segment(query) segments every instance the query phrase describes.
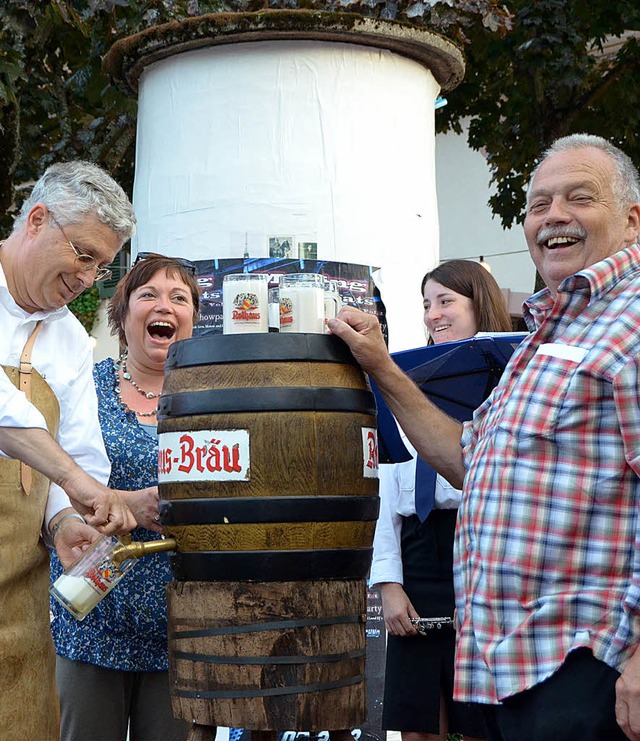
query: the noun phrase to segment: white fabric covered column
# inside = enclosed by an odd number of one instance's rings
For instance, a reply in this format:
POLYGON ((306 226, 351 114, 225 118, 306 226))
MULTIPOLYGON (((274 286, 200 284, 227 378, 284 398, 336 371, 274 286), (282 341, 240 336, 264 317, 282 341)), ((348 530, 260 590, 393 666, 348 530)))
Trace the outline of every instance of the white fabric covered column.
POLYGON ((154 250, 195 260, 241 256, 246 249, 252 257, 268 256, 269 235, 292 235, 297 242, 317 242, 317 258, 382 267, 376 280, 386 305, 391 351, 424 344, 420 277, 438 262, 438 228, 435 177, 434 104, 440 88, 430 71, 419 63, 393 52, 354 44, 317 41, 262 41, 222 45, 176 54, 145 67, 140 78, 136 173, 133 201, 139 224, 132 251, 154 250))

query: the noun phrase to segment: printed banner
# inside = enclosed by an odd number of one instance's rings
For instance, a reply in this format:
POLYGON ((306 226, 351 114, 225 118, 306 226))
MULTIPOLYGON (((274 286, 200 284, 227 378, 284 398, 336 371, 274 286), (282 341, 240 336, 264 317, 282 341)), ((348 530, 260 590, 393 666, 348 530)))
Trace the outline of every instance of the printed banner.
POLYGON ((290 273, 317 273, 337 282, 338 290, 342 304, 353 306, 378 317, 386 339, 387 331, 384 305, 372 278, 372 273, 379 268, 371 266, 307 258, 289 259, 278 259, 274 257, 256 258, 245 257, 205 260, 196 262, 199 283, 202 289, 200 318, 194 327, 194 336, 223 332, 222 284, 225 274, 254 273, 267 274, 269 278, 269 287, 277 287, 281 276, 290 273))
POLYGON ((158 459, 158 483, 197 481, 221 481, 250 480, 249 430, 236 430, 203 430, 199 431, 162 433, 158 435, 159 446, 158 459))

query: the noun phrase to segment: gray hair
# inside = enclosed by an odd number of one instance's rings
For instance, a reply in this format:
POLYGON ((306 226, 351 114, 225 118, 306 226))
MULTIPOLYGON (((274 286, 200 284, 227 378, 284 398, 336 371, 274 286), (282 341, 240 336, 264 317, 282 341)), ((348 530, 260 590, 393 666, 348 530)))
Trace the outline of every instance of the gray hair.
POLYGON ((528 192, 530 192, 532 182, 539 169, 545 160, 553 154, 580 149, 593 148, 601 150, 611 158, 614 167, 615 177, 612 185, 613 193, 621 207, 640 202, 640 176, 636 167, 630 157, 617 147, 602 137, 584 133, 577 133, 560 138, 553 142, 549 148, 543 152, 541 159, 533 171, 529 183, 528 192))
POLYGON ((134 234, 136 221, 132 206, 125 192, 105 170, 90 162, 80 160, 51 165, 35 184, 29 197, 23 204, 20 213, 14 221, 14 231, 23 226, 31 209, 38 203, 44 204, 53 214, 62 226, 79 223, 89 215, 93 214, 119 236, 123 243, 134 234))

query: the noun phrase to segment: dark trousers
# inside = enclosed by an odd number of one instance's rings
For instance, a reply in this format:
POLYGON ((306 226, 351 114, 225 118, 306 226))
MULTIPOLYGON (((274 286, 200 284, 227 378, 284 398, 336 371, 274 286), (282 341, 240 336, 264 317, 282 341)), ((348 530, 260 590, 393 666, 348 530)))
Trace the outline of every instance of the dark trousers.
POLYGON ((550 678, 530 689, 506 699, 502 705, 483 706, 490 741, 626 741, 626 737, 615 720, 615 684, 620 674, 603 662, 594 658, 590 649, 582 648, 571 651, 563 664, 550 678))
MULTIPOLYGON (((124 741, 128 738, 132 741, 184 741, 189 734, 191 724, 173 718, 171 711, 168 672, 163 671, 141 672, 118 671, 81 662, 76 662, 56 656, 56 671, 61 711, 61 741, 124 741)), ((34 739, 22 739, 19 741, 41 741, 34 739)))

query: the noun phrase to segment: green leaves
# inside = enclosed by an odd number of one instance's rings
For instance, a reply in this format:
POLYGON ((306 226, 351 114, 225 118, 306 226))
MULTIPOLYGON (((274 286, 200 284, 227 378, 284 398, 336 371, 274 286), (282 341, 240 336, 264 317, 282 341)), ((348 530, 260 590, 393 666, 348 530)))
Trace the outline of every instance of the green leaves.
POLYGON ((449 105, 437 119, 440 131, 451 129, 460 117, 470 117, 469 144, 486 153, 497 192, 489 203, 506 227, 522 219, 525 198, 523 188, 540 152, 559 136, 582 131, 601 135, 618 143, 640 165, 640 145, 635 132, 640 130, 638 67, 640 58, 636 38, 621 39, 618 48, 612 38, 627 29, 640 29, 640 5, 636 2, 584 2, 561 0, 541 0, 532 3, 516 0, 508 5, 514 13, 513 28, 501 39, 483 29, 473 28, 466 52, 469 73, 461 86, 448 95, 449 105))
POLYGON ((89 334, 93 328, 101 301, 97 285, 94 284, 92 287, 87 289, 81 294, 69 303, 68 307, 78 319, 89 334))
POLYGON ((44 3, 39 0, 6 0, 0 13, 0 201, 3 207, 0 217, 4 232, 10 228, 15 210, 20 207, 22 190, 14 190, 13 185, 35 180, 51 162, 58 160, 84 158, 94 161, 108 169, 125 187, 132 188, 135 149, 136 99, 117 91, 102 70, 102 57, 116 38, 133 33, 153 23, 182 17, 204 4, 186 0, 152 0, 145 2, 130 0, 79 0, 75 2, 60 0, 44 3))

